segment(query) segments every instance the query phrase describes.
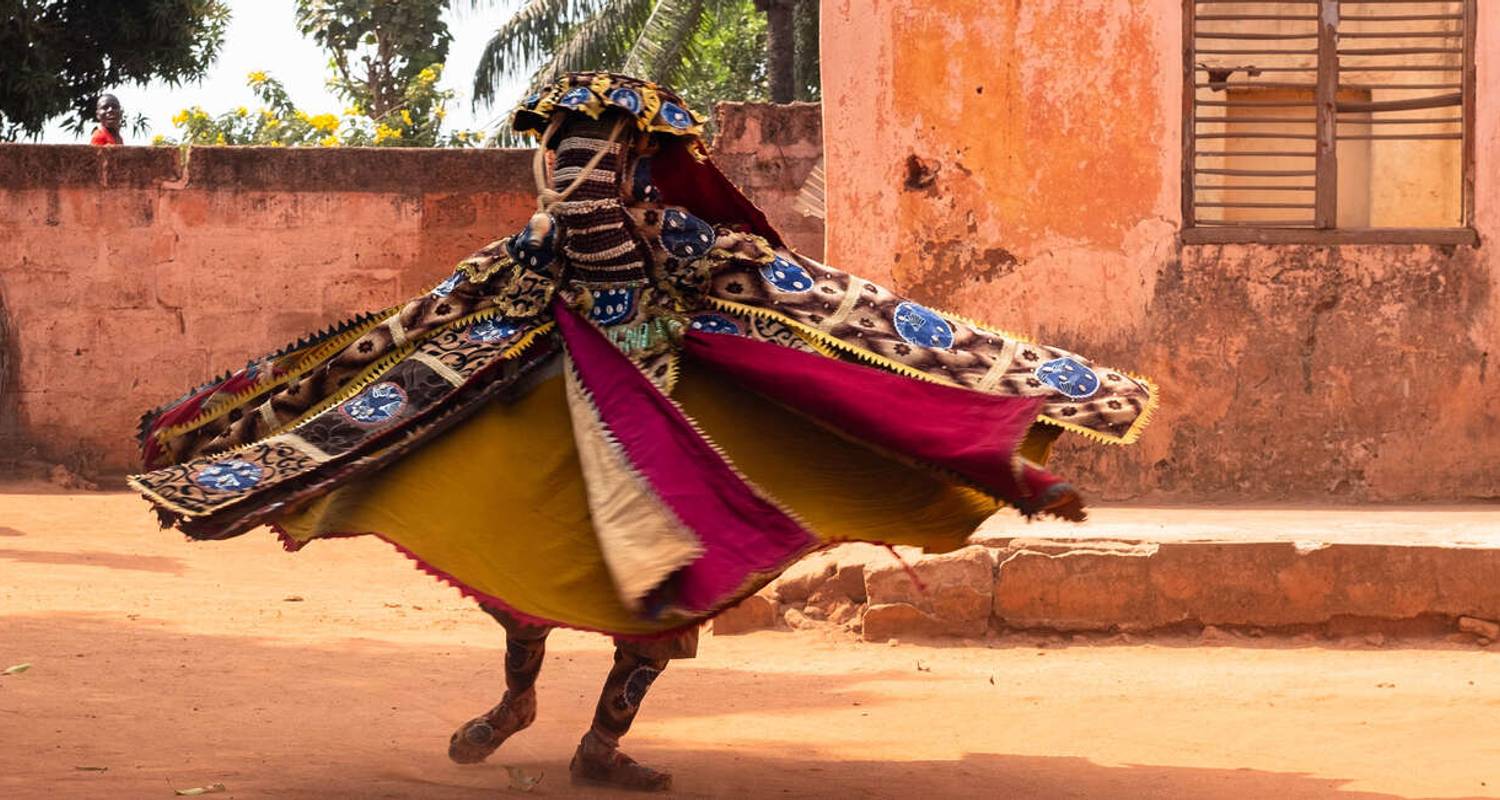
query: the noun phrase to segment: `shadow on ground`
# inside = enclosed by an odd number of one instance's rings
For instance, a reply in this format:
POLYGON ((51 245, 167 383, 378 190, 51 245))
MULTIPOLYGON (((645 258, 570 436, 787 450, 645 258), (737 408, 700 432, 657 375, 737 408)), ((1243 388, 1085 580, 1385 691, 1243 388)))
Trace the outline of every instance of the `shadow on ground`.
MULTIPOLYGON (((177 576, 185 575, 186 565, 182 560, 173 557, 124 554, 102 551, 53 551, 0 548, 0 560, 68 566, 91 566, 119 570, 130 570, 165 573, 177 576)), ((0 530, 0 535, 25 535, 19 532, 8 534, 0 530)))
MULTIPOLYGON (((133 624, 81 615, 0 616, 0 659, 23 656, 33 669, 0 680, 0 795, 15 798, 172 796, 171 789, 224 783, 236 798, 491 798, 506 791, 505 762, 545 776, 534 797, 600 796, 598 789, 577 790, 567 782, 566 760, 589 718, 599 682, 609 664, 609 647, 551 653, 542 678, 540 722, 509 745, 493 763, 470 767, 451 765, 443 753, 452 726, 489 706, 500 695, 499 637, 495 648, 423 647, 357 640, 306 643, 266 638, 192 635, 144 620, 133 624)), ((1103 766, 1085 759, 972 752, 953 759, 909 760, 847 757, 867 722, 852 708, 879 709, 893 701, 868 689, 872 682, 895 679, 891 673, 817 675, 709 668, 687 664, 674 666, 657 684, 629 750, 643 761, 675 771, 681 797, 810 797, 1245 798, 1368 800, 1398 796, 1340 790, 1346 781, 1289 773, 1147 765, 1103 766), (824 733, 835 743, 798 737, 778 724, 808 717, 836 719, 824 733), (721 741, 675 739, 661 732, 697 719, 719 726, 721 741)), ((945 735, 927 724, 900 733, 919 739, 945 735)))

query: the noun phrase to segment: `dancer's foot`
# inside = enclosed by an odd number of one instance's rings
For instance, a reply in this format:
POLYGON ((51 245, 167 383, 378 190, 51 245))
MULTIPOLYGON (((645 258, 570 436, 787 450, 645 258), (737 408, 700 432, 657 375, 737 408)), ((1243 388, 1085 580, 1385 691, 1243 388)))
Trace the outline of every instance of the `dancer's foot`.
POLYGON ((629 789, 644 791, 665 791, 671 788, 672 778, 670 774, 652 769, 638 763, 591 731, 583 737, 570 765, 570 771, 574 783, 604 784, 629 789))
POLYGON ((528 727, 534 722, 536 714, 536 694, 533 688, 513 698, 508 692, 498 705, 485 714, 469 721, 455 731, 450 740, 448 755, 452 761, 462 764, 471 764, 483 761, 511 736, 528 727))

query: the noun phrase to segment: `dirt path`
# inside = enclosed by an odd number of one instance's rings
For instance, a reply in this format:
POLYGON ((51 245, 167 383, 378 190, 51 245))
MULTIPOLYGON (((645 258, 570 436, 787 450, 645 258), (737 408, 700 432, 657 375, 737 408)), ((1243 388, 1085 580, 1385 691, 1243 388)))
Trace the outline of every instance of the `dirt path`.
MULTIPOLYGON (((176 788, 225 783, 225 798, 476 798, 508 795, 505 763, 545 775, 536 797, 600 796, 568 785, 565 764, 588 718, 611 651, 602 638, 569 632, 555 635, 542 677, 539 722, 485 765, 461 768, 445 760, 449 730, 498 699, 502 640, 497 627, 454 593, 415 571, 385 544, 360 540, 318 543, 297 555, 285 555, 267 534, 198 545, 155 530, 142 502, 124 495, 10 495, 0 495, 0 667, 29 661, 31 671, 0 678, 0 798, 171 798, 176 788)), ((675 664, 657 683, 626 749, 645 762, 673 770, 682 797, 1355 798, 1500 797, 1500 653, 1438 644, 1420 648, 1344 648, 1269 642, 1257 646, 1191 647, 1171 643, 1039 648, 1028 638, 969 648, 865 645, 804 632, 705 638, 700 659, 675 664)))

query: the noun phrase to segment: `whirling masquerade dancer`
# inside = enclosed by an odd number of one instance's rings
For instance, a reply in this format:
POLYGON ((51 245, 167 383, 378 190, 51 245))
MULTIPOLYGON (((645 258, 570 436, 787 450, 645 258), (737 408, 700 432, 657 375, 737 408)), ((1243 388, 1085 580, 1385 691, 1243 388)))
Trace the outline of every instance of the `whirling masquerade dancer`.
POLYGON ((381 536, 427 571, 476 599, 506 629, 505 694, 497 706, 457 729, 448 750, 455 762, 481 761, 536 717, 536 682, 549 630, 560 625, 611 634, 618 647, 593 720, 571 761, 574 778, 642 789, 666 789, 671 776, 634 762, 617 748, 648 688, 670 660, 695 655, 699 624, 754 592, 810 551, 853 540, 952 551, 1001 506, 1074 520, 1085 516, 1078 492, 1042 467, 1053 442, 1065 430, 1117 445, 1135 441, 1157 401, 1147 381, 922 305, 791 251, 762 214, 713 166, 699 138, 703 120, 668 89, 617 74, 582 72, 531 96, 514 112, 513 128, 535 135, 539 209, 521 232, 480 249, 423 295, 390 309, 358 317, 251 363, 144 416, 141 434, 145 473, 130 479, 168 524, 196 539, 224 539, 269 524, 293 551, 315 539, 364 534, 381 536))

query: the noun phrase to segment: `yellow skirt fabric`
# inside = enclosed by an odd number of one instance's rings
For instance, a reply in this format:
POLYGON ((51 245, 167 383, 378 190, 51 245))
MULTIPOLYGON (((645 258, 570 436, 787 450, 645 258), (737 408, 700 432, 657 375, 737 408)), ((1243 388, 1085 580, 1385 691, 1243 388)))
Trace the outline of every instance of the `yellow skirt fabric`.
MULTIPOLYGON (((647 619, 627 608, 615 586, 590 519, 585 486, 571 425, 562 376, 546 379, 525 396, 507 403, 494 403, 443 436, 378 473, 345 486, 280 521, 286 536, 299 543, 336 534, 377 534, 434 571, 482 600, 551 624, 629 635, 660 634, 698 621, 679 617, 647 619)), ((957 548, 997 506, 989 497, 882 455, 712 375, 698 372, 686 363, 673 398, 749 481, 795 515, 824 543, 865 541, 945 551, 957 548)))

